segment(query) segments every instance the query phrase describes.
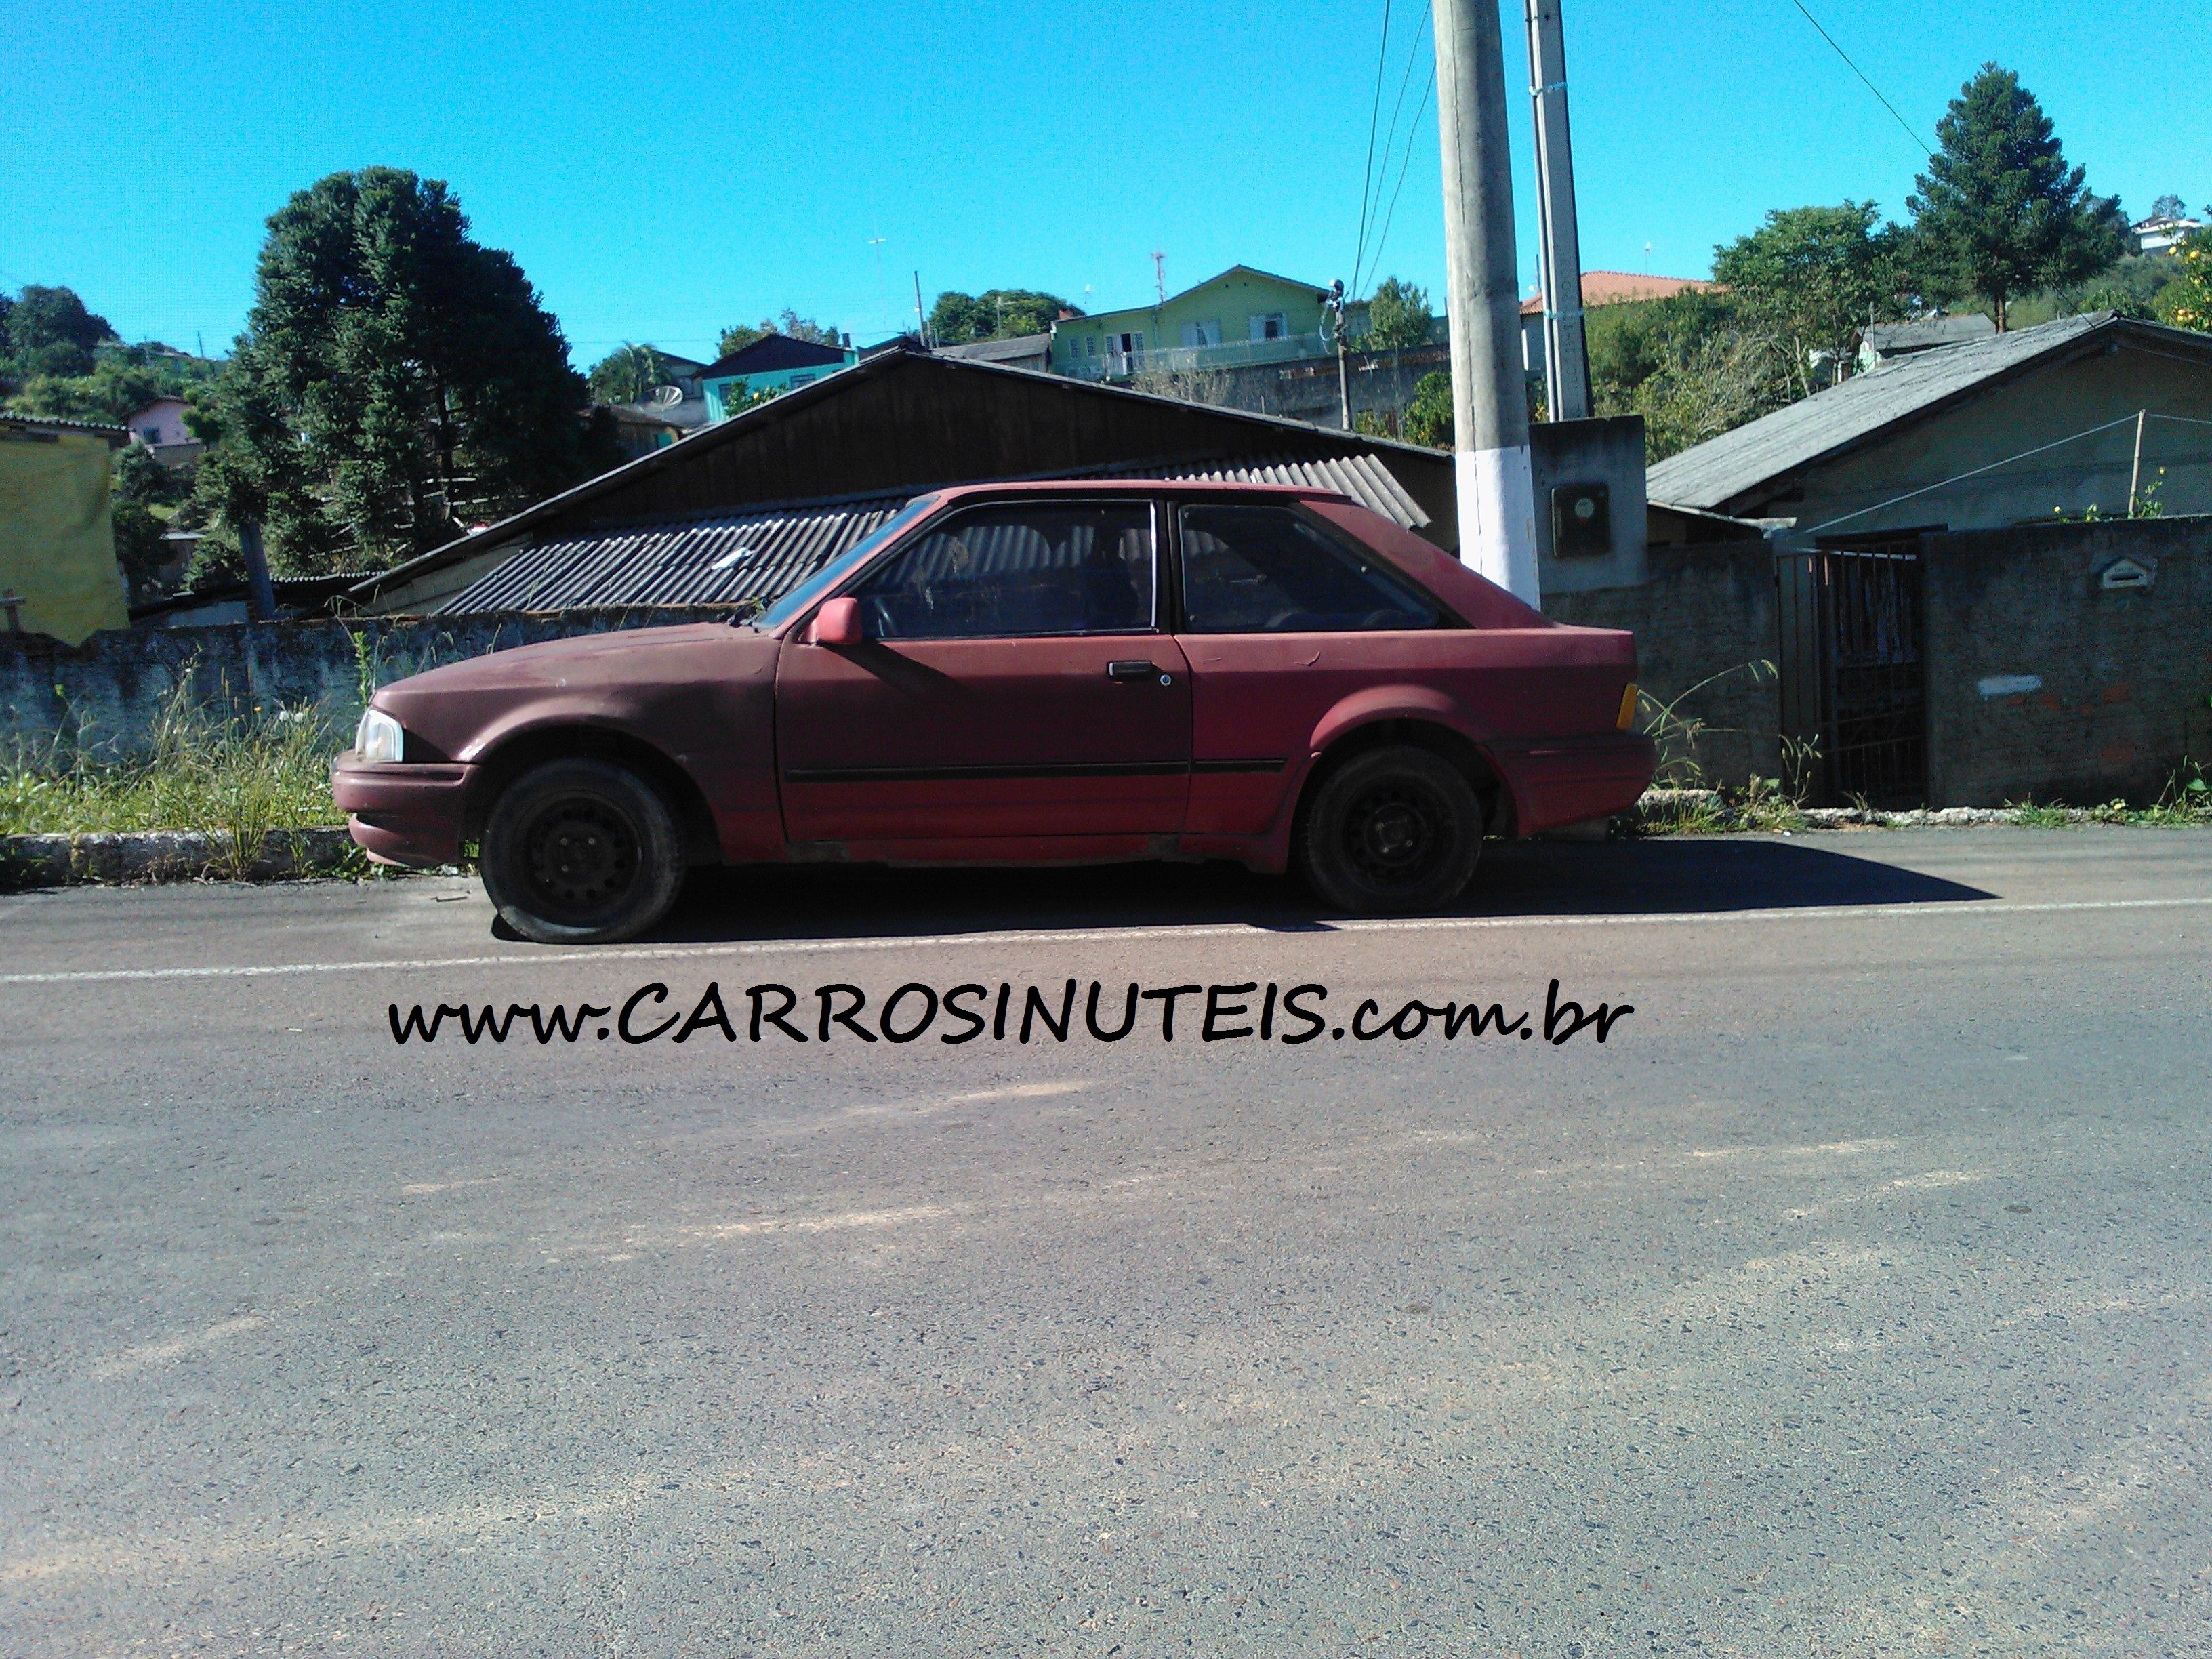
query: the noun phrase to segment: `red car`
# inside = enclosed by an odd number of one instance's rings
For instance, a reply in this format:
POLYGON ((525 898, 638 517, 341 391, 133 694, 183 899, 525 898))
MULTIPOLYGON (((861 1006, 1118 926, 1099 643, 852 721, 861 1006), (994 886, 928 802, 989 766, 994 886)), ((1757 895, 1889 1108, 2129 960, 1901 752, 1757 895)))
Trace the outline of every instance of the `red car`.
POLYGON ((398 681, 378 690, 333 783, 356 840, 374 859, 411 866, 452 862, 475 842, 486 890, 511 927, 541 942, 618 940, 650 927, 672 904, 688 866, 821 861, 1030 864, 1224 857, 1272 873, 1295 865, 1325 902, 1351 912, 1412 912, 1449 903, 1474 871, 1485 833, 1519 836, 1616 812, 1636 800, 1655 770, 1651 741, 1632 732, 1634 642, 1629 633, 1557 625, 1412 533, 1338 494, 1291 488, 1115 481, 975 486, 932 491, 747 623, 708 623, 600 634, 504 651, 398 681))

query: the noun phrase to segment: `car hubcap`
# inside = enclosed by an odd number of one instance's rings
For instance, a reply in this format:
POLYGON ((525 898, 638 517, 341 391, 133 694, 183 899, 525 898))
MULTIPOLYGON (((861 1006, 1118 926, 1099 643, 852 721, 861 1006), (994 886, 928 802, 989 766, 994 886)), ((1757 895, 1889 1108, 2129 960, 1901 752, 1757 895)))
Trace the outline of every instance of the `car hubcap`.
POLYGON ((1347 820, 1347 849, 1355 866, 1369 880, 1385 886, 1409 886, 1428 877, 1442 860, 1448 838, 1440 806, 1424 793, 1396 784, 1370 792, 1355 802, 1347 820))
POLYGON ((531 879, 543 898, 563 911, 584 915, 600 909, 625 893, 638 870, 638 842, 632 827, 623 815, 605 802, 584 798, 556 802, 541 812, 531 827, 526 844, 531 879))

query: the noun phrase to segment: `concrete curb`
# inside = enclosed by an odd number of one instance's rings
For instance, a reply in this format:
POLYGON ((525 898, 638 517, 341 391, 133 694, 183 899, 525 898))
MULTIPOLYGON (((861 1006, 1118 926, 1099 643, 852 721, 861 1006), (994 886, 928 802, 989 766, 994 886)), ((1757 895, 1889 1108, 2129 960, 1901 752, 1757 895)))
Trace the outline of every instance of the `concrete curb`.
POLYGON ((237 843, 229 834, 176 830, 7 836, 0 838, 0 888, 37 888, 78 884, 176 881, 207 878, 271 880, 340 871, 362 860, 344 826, 274 830, 266 833, 250 859, 241 859, 237 843))

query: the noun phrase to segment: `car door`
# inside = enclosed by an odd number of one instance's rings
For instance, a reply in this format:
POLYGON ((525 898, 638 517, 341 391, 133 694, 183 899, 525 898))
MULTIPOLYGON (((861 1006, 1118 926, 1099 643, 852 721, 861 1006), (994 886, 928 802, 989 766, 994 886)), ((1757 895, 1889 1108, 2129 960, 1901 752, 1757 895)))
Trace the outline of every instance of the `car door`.
POLYGON ((1322 717, 1347 694, 1408 672, 1418 677, 1437 655, 1444 609, 1371 550, 1288 502, 1229 497, 1187 500, 1174 507, 1183 615, 1177 637, 1191 668, 1194 721, 1193 783, 1185 825, 1191 834, 1259 834, 1273 823, 1322 717))
POLYGON ((1004 842, 1055 837, 1073 856, 1077 838, 1170 836, 1182 830, 1191 754, 1190 674, 1173 637, 1162 630, 1157 507, 1148 497, 1090 499, 1024 495, 962 508, 924 526, 847 591, 860 605, 863 641, 849 647, 819 646, 787 635, 779 662, 776 711, 781 795, 787 834, 793 842, 910 843, 930 857, 1017 852, 1004 842))

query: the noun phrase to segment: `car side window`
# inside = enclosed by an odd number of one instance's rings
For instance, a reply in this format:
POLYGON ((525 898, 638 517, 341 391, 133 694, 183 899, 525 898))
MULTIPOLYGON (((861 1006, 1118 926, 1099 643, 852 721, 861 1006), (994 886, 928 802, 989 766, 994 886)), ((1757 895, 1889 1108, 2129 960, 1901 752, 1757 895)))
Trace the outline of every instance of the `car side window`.
POLYGON ((1024 637, 1146 632, 1154 628, 1156 564, 1152 503, 1140 501, 1124 503, 1006 503, 964 512, 927 531, 851 592, 860 602, 863 635, 884 639, 1024 637))
POLYGON ((1193 633, 1323 632, 1422 629, 1438 625, 1441 610, 1375 558, 1321 531, 1287 507, 1193 504, 1182 507, 1179 518, 1187 627, 1193 633))

